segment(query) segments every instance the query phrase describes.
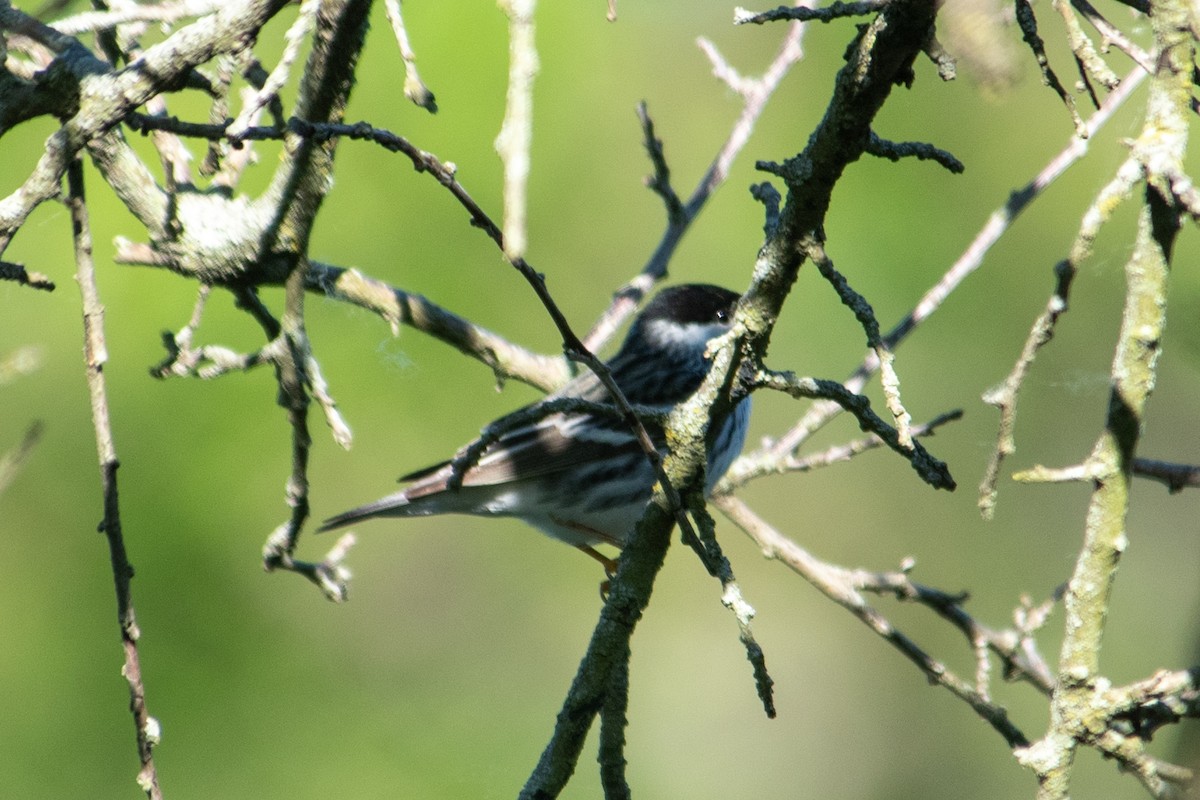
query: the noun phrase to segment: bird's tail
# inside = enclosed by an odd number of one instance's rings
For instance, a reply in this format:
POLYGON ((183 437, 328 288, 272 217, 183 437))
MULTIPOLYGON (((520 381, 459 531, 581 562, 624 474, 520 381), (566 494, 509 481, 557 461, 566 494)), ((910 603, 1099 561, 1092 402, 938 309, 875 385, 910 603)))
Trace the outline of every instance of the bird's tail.
POLYGON ((318 533, 347 526, 371 518, 387 516, 408 516, 411 512, 406 513, 405 509, 410 508, 410 501, 406 491, 402 491, 361 506, 349 510, 327 519, 323 523, 317 530, 318 533))

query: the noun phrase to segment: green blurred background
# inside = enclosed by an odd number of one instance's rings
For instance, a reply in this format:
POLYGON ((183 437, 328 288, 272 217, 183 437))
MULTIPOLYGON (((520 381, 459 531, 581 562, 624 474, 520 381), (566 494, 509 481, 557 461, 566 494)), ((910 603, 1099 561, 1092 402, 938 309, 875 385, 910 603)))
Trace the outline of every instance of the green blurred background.
MULTIPOLYGON (((195 287, 170 273, 112 265, 112 236, 142 233, 88 169, 109 347, 108 378, 148 697, 164 735, 155 757, 167 797, 513 797, 539 756, 598 613, 598 571, 592 562, 512 521, 437 519, 361 526, 350 603, 335 606, 299 577, 261 572, 261 542, 283 519, 290 436, 269 369, 207 381, 150 379, 146 368, 163 358, 159 334, 187 322, 195 287)), ((634 646, 628 756, 634 792, 649 798, 1007 798, 1033 795, 1034 782, 986 725, 843 612, 724 524, 721 538, 749 602, 777 689, 778 720, 764 719, 732 618, 719 604, 719 589, 685 548, 673 548, 634 646)), ((1138 134, 1145 88, 1093 143, 1092 155, 1046 193, 943 309, 901 348, 898 360, 905 400, 918 421, 960 406, 967 416, 928 442, 961 483, 956 494, 932 492, 896 457, 880 451, 820 472, 761 481, 744 492, 753 507, 816 554, 842 564, 885 570, 915 556, 917 580, 973 594, 968 608, 987 624, 1006 626, 1023 592, 1040 600, 1069 575, 1082 531, 1087 488, 1003 485, 996 521, 985 525, 976 513, 976 487, 994 439, 996 416, 978 397, 1008 372, 1087 206, 1138 134)), ((48 203, 33 216, 5 256, 50 274, 60 287, 51 295, 0 283, 0 355, 36 347, 41 368, 0 388, 0 452, 15 445, 32 419, 44 421, 45 437, 0 502, 5 581, 0 582, 1 795, 8 797, 139 797, 105 539, 94 532, 101 513, 66 210, 48 203)), ((648 169, 633 109, 647 100, 682 194, 689 193, 740 110, 737 96, 713 78, 694 37, 709 36, 738 69, 754 74, 770 60, 785 30, 777 26, 732 28, 728 3, 623 2, 615 25, 599 2, 540 4, 529 256, 579 330, 586 330, 613 290, 642 266, 664 227, 661 203, 640 184, 648 169)), ((964 249, 991 211, 1068 142, 1069 118, 1022 53, 1019 81, 1007 91, 986 91, 968 75, 945 85, 922 60, 913 89, 896 91, 875 127, 884 138, 932 140, 967 163, 962 177, 926 163, 861 160, 837 187, 827 229, 830 256, 890 326, 964 249)), ((307 317, 316 352, 357 441, 343 453, 313 412, 312 504, 317 519, 392 490, 394 476, 445 457, 497 414, 537 397, 520 384, 496 392, 489 370, 411 329, 395 337, 368 313, 313 296, 307 317)), ((312 244, 313 257, 365 270, 542 352, 557 349, 555 331, 530 290, 438 184, 377 147, 346 141, 312 244)), ((507 24, 493 2, 406 3, 409 34, 441 111, 433 117, 403 101, 401 60, 379 7, 348 117, 390 129, 457 165, 462 183, 498 217, 500 167, 491 145, 503 115, 507 24)), ((1126 208, 1107 229, 1076 283, 1071 309, 1025 385, 1013 467, 1074 464, 1088 452, 1101 424, 1134 216, 1126 208)), ((1169 496, 1159 484, 1138 483, 1102 663, 1115 683, 1195 663, 1200 492, 1169 496)), ((728 183, 713 200, 672 263, 672 278, 746 287, 761 234, 762 208, 748 196, 755 159, 781 160, 799 150, 822 113, 853 22, 809 28, 805 57, 775 96, 728 183)), ((1200 460, 1200 306, 1195 235, 1186 230, 1178 245, 1168 335, 1141 455, 1193 463, 1200 460)), ((771 365, 821 377, 843 378, 863 354, 862 331, 811 267, 805 267, 772 343, 771 365)), ((969 677, 973 661, 961 638, 926 612, 880 600, 883 611, 934 655, 969 677)), ((27 175, 52 124, 42 119, 8 134, 0 163, 0 193, 9 194, 27 175)), ((1085 751, 1073 790, 1076 798, 1143 797, 1137 782, 1085 751)), ((255 326, 215 295, 198 339, 250 351, 262 343, 255 326)), ((1031 738, 1045 730, 1046 704, 1031 688, 997 683, 992 691, 1031 738)), ((757 398, 752 440, 781 433, 805 406, 765 394, 757 398)), ((592 740, 565 797, 599 797, 592 740)), ((278 160, 269 146, 244 187, 257 192, 278 160)), ((1049 17, 1043 31, 1063 76, 1074 76, 1049 17)), ((812 442, 817 449, 858 433, 845 419, 812 442)), ((1059 613, 1039 640, 1051 663, 1057 657, 1059 613)), ((173 101, 172 112, 203 119, 204 107, 191 98, 173 101)), ((276 48, 290 16, 263 35, 264 53, 276 48)), ((304 539, 301 556, 319 557, 332 541, 304 539)), ((1155 741, 1157 755, 1174 755, 1175 730, 1155 741)))

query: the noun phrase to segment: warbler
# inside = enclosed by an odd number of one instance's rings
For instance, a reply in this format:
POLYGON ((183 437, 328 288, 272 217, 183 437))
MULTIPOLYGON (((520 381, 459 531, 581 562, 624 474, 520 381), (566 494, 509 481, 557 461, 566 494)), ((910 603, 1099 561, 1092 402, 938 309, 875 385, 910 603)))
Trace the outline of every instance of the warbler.
MULTIPOLYGON (((484 449, 475 463, 460 471, 461 485, 451 486, 454 468, 449 460, 401 477, 407 488, 324 521, 322 531, 377 517, 408 517, 450 513, 519 518, 548 535, 576 547, 600 561, 611 575, 615 563, 594 548, 598 545, 622 547, 644 512, 656 482, 655 472, 627 422, 614 414, 557 410, 540 416, 531 410, 558 398, 575 398, 612 405, 608 391, 591 371, 580 375, 546 398, 520 411, 536 419, 508 430, 484 449)), ((711 367, 705 353, 709 341, 729 330, 739 294, 710 284, 686 284, 662 290, 636 317, 620 349, 607 363, 613 378, 631 404, 662 415, 694 393, 711 367)), ((730 412, 710 423, 705 488, 708 493, 742 450, 748 427, 750 404, 749 397, 739 400, 730 412)), ((657 450, 667 454, 662 426, 649 418, 643 422, 657 450)))

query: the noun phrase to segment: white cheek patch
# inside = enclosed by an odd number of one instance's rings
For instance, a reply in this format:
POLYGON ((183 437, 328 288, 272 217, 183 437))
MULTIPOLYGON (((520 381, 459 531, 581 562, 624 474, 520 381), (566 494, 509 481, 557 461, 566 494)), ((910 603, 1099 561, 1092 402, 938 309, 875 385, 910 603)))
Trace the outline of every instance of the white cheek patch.
POLYGON ((683 325, 663 320, 653 320, 648 326, 650 335, 661 344, 669 346, 680 346, 687 347, 698 346, 706 343, 710 340, 727 332, 729 328, 728 324, 710 323, 705 324, 691 323, 683 325))

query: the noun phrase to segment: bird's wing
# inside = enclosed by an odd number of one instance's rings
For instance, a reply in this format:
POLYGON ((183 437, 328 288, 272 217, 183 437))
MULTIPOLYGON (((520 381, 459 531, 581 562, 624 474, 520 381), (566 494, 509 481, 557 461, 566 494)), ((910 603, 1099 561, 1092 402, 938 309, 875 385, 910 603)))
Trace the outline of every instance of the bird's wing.
MULTIPOLYGON (((494 486, 519 480, 534 479, 573 469, 581 465, 641 452, 641 446, 623 421, 575 414, 554 414, 535 424, 519 428, 505 435, 487 449, 479 460, 463 474, 462 487, 494 486)), ((444 490, 451 471, 451 461, 445 461, 402 477, 401 481, 414 481, 405 491, 410 500, 444 490)))

